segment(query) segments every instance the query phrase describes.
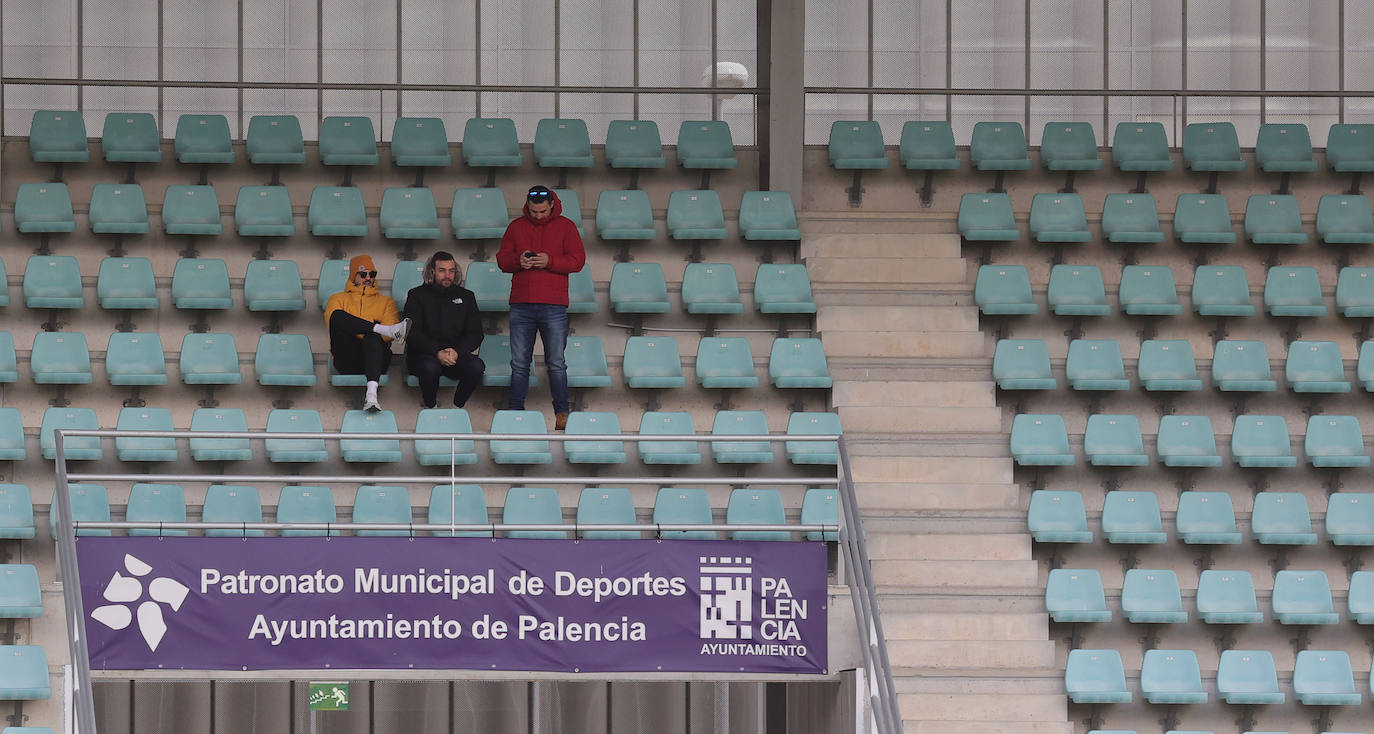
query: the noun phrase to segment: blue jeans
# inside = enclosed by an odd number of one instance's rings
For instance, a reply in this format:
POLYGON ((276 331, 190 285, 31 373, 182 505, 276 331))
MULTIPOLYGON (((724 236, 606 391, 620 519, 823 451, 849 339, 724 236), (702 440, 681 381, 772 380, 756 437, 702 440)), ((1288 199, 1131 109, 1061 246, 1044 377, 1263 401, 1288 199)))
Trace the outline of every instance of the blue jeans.
POLYGON ((515 303, 510 305, 511 383, 508 398, 508 409, 524 410, 536 330, 544 346, 545 360, 555 413, 570 413, 570 399, 564 354, 568 333, 568 317, 566 306, 547 304, 515 303))

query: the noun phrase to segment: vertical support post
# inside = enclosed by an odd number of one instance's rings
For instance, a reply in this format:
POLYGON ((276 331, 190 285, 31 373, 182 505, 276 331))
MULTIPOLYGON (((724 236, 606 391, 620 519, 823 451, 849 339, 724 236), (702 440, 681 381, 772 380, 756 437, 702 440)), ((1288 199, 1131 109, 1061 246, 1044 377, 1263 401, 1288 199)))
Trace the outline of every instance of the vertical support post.
POLYGON ((764 689, 766 716, 765 734, 786 734, 788 730, 787 721, 787 684, 782 682, 769 682, 764 684, 764 689))
POLYGON ((403 0, 396 0, 395 66, 395 77, 397 86, 395 103, 397 119, 403 114, 402 93, 400 88, 403 78, 402 64, 403 34, 403 0))
MULTIPOLYGON (((1346 61, 1345 50, 1345 12, 1346 0, 1341 0, 1338 5, 1338 90, 1343 93, 1345 89, 1345 65, 1346 61)), ((1338 123, 1345 124, 1345 97, 1341 95, 1338 99, 1338 123)))
POLYGON ((875 59, 874 40, 875 29, 874 25, 875 5, 874 0, 868 0, 866 11, 867 16, 866 21, 866 72, 867 86, 870 91, 866 95, 866 120, 874 120, 874 96, 871 90, 875 87, 874 57, 875 59))
MULTIPOLYGON (((558 88, 561 83, 560 55, 561 49, 561 0, 553 0, 553 85, 558 88)), ((554 118, 561 118, 561 92, 554 91, 554 118)))
MULTIPOLYGON (((475 71, 474 82, 480 90, 482 83, 482 61, 481 44, 482 0, 474 0, 474 18, 473 23, 474 37, 475 71)), ((482 92, 478 90, 475 94, 475 116, 479 118, 483 116, 482 105, 482 92)), ((636 84, 638 83, 637 72, 636 73, 636 84)), ((636 58, 636 70, 637 68, 637 56, 636 58)))
POLYGON ((730 683, 718 682, 713 684, 714 690, 713 721, 715 734, 728 734, 730 726, 730 683))
MULTIPOLYGON (((1260 24, 1259 31, 1259 87, 1261 92, 1267 91, 1267 55, 1266 51, 1267 7, 1266 0, 1260 0, 1259 17, 1260 24)), ((1260 125, 1264 124, 1266 120, 1267 98, 1262 94, 1260 98, 1260 125)))
POLYGON ((240 85, 236 91, 239 114, 239 129, 243 131, 244 90, 242 83, 244 79, 244 9, 243 0, 237 0, 236 18, 237 34, 237 56, 236 63, 237 69, 236 78, 240 85))
MULTIPOLYGON (((945 28, 945 89, 953 89, 952 67, 953 63, 953 54, 952 50, 953 42, 952 38, 953 34, 952 30, 953 0, 946 0, 945 15, 946 19, 945 28)), ((946 120, 952 124, 952 95, 945 95, 946 120)))
POLYGON ((790 191, 794 201, 804 201, 802 168, 803 138, 805 117, 804 60, 805 0, 774 0, 770 19, 769 78, 769 138, 768 189, 790 191))
MULTIPOLYGON (((1105 89, 1110 88, 1109 76, 1110 72, 1109 35, 1110 28, 1108 15, 1110 0, 1102 0, 1102 80, 1101 87, 1105 89)), ((1112 99, 1111 95, 1104 95, 1102 101, 1102 123, 1101 130, 1102 140, 1110 142, 1110 104, 1112 99)))
MULTIPOLYGON (((76 52, 76 78, 80 80, 84 79, 84 0, 77 0, 76 7, 76 31, 77 35, 76 52)), ((161 15, 161 0, 158 2, 158 26, 159 30, 158 49, 159 68, 158 79, 162 80, 162 70, 161 57, 162 49, 161 28, 162 24, 161 15)), ((84 93, 84 85, 78 84, 76 89, 77 93, 76 107, 78 111, 83 111, 84 93)))
MULTIPOLYGON (((1031 87, 1032 76, 1031 71, 1031 0, 1024 0, 1023 11, 1023 70, 1024 86, 1028 91, 1031 87)), ((1027 137, 1027 143, 1030 138, 1031 97, 1029 93, 1025 94, 1023 114, 1024 118, 1023 130, 1027 137)))
POLYGON ((96 732, 91 684, 89 656, 84 629, 84 607, 81 595, 80 578, 77 560, 70 502, 63 432, 59 429, 54 432, 54 445, 57 457, 54 502, 58 515, 55 527, 57 531, 59 577, 63 583, 67 630, 74 675, 73 687, 74 711, 78 732, 96 732))
MULTIPOLYGON (((324 25, 323 0, 316 0, 316 39, 317 43, 316 56, 316 75, 317 109, 322 111, 324 107, 323 98, 324 94, 323 81, 324 51, 324 25)), ((379 118, 379 127, 381 120, 379 118)))
POLYGON ((1189 0, 1181 0, 1181 25, 1180 29, 1181 37, 1180 49, 1181 57, 1181 72, 1180 85, 1183 92, 1179 101, 1179 113, 1175 120, 1174 130, 1176 143, 1182 148, 1179 120, 1185 125, 1187 121, 1188 107, 1188 6, 1189 0))
MULTIPOLYGON (((758 155, 758 167, 759 189, 770 190, 769 167, 771 158, 769 153, 771 140, 769 134, 769 129, 771 114, 771 68, 770 64, 772 43, 772 0, 756 0, 756 61, 755 86, 758 91, 755 97, 755 138, 758 155)), ((637 8, 639 0, 635 0, 637 8)))
POLYGON ((718 84, 718 0, 711 0, 710 15, 710 86, 712 90, 710 98, 711 120, 720 120, 720 101, 716 91, 718 84))
MULTIPOLYGON (((632 0, 632 85, 637 89, 640 83, 640 42, 639 13, 640 7, 639 0, 632 0)), ((639 106, 640 96, 637 90, 632 95, 632 119, 639 119, 639 106)), ((763 59, 762 49, 760 49, 758 58, 763 59)), ((757 0, 762 4, 766 4, 769 0, 757 0)))

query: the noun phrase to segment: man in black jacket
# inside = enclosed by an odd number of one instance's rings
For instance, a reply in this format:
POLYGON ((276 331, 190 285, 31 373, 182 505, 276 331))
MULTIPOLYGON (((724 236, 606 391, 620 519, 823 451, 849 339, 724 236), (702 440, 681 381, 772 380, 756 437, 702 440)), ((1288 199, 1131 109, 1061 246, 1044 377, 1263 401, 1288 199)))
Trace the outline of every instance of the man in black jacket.
POLYGON ((407 370, 418 379, 422 394, 422 408, 436 407, 439 378, 443 376, 457 381, 453 401, 454 407, 463 407, 480 382, 486 366, 474 353, 480 345, 483 337, 481 317, 474 294, 461 286, 458 266, 453 255, 440 250, 430 257, 423 271, 424 283, 408 292, 404 314, 411 319, 411 329, 407 338, 406 353, 407 370))

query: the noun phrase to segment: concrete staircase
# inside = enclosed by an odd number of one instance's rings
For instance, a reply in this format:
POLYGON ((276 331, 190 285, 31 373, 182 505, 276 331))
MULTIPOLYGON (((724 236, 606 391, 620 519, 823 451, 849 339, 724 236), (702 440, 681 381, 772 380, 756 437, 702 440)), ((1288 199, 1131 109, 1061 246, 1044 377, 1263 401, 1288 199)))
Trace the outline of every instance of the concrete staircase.
POLYGON ((1066 702, 1031 549, 991 377, 991 348, 980 331, 971 296, 970 266, 961 256, 958 235, 838 233, 809 233, 802 247, 820 309, 818 324, 835 381, 833 399, 844 426, 865 527, 907 734, 1002 734, 1071 734, 1066 702))

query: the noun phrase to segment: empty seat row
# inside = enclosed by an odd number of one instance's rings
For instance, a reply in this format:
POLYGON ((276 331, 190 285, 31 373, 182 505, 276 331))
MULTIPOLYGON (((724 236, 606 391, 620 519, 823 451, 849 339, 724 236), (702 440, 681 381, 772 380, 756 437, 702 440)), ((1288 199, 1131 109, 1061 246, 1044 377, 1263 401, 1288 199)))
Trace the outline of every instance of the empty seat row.
MULTIPOLYGON (((492 520, 483 488, 470 484, 441 484, 432 487, 425 524, 485 525, 493 523, 532 525, 566 525, 556 489, 518 486, 509 488, 498 520, 492 520)), ((587 487, 580 492, 574 524, 567 530, 503 530, 505 537, 610 539, 641 538, 640 530, 581 530, 579 525, 622 525, 639 523, 630 490, 622 487, 587 487)), ((351 521, 360 524, 416 524, 408 489, 393 485, 362 485, 355 491, 351 521)), ((130 489, 124 520, 130 522, 187 522, 188 516, 184 492, 178 484, 136 483, 130 489)), ((274 519, 279 523, 332 524, 339 522, 332 489, 323 485, 294 485, 281 488, 274 519)), ((259 490, 255 486, 213 485, 206 490, 200 521, 218 523, 260 523, 265 520, 259 490)), ((687 487, 663 487, 657 492, 652 523, 689 525, 716 524, 706 489, 687 487)), ((778 489, 733 489, 724 515, 726 525, 786 525, 783 497, 778 489)), ((73 484, 69 486, 74 521, 105 522, 112 518, 106 487, 98 484, 73 484)), ((838 502, 835 489, 810 489, 803 496, 800 522, 808 524, 838 524, 838 502)), ((791 531, 740 530, 729 533, 733 540, 792 540, 791 531)), ((681 539, 717 539, 719 533, 707 530, 660 530, 658 537, 681 539)), ((188 536, 189 530, 170 528, 132 528, 127 531, 131 536, 188 536)), ((206 537, 265 536, 263 529, 205 529, 206 537)), ((430 531, 435 536, 492 537, 491 529, 479 530, 430 531)), ((414 531, 398 529, 358 529, 358 536, 406 536, 414 531)), ((281 529, 282 536, 340 535, 340 530, 281 529)), ((834 541, 838 535, 835 531, 806 531, 803 539, 834 541)), ((108 536, 114 533, 109 529, 77 527, 78 536, 108 536)))
MULTIPOLYGON (((770 433, 765 413, 755 410, 720 410, 714 415, 710 446, 712 458, 720 464, 760 464, 774 461, 773 442, 728 440, 729 436, 764 436, 770 433)), ((653 411, 642 414, 639 434, 683 436, 683 440, 637 441, 639 458, 646 464, 689 465, 703 461, 699 443, 709 438, 697 433, 690 413, 653 411)), ((431 466, 471 465, 480 460, 475 440, 417 439, 412 446, 419 464, 431 466)), ((40 446, 44 459, 56 458, 54 430, 99 430, 93 408, 55 407, 45 410, 40 431, 40 446)), ((497 464, 550 464, 554 460, 549 440, 489 440, 486 451, 497 464)), ((268 460, 277 463, 313 463, 329 461, 330 453, 326 439, 264 439, 268 460)), ((118 437, 114 441, 120 461, 151 462, 176 461, 180 455, 176 438, 118 437)), ((339 455, 349 463, 395 463, 403 460, 401 439, 339 439, 339 455)), ((252 442, 245 438, 189 438, 190 454, 195 461, 252 461, 252 442)), ((627 461, 624 440, 590 440, 564 443, 564 456, 570 463, 613 464, 627 461)), ((473 433, 470 415, 462 408, 421 410, 417 416, 415 433, 446 435, 473 433)), ((273 409, 259 434, 324 432, 321 414, 311 409, 273 409)), ((192 416, 190 431, 249 433, 245 415, 241 409, 199 408, 192 416)), ((491 434, 548 435, 544 416, 537 411, 499 410, 492 416, 491 434)), ((115 429, 129 431, 174 431, 171 412, 166 408, 122 407, 115 429)), ((820 440, 783 441, 787 459, 797 465, 838 463, 837 442, 820 440)), ((342 420, 340 433, 398 433, 394 412, 349 410, 342 420)), ((0 408, 0 460, 26 459, 22 422, 16 408, 0 408)), ((614 412, 574 412, 569 418, 568 433, 592 436, 619 436, 622 429, 614 412)), ((840 434, 838 414, 796 412, 788 419, 787 436, 840 434)), ((69 460, 101 460, 105 455, 99 437, 65 436, 64 453, 69 460)))
MULTIPOLYGON (((1358 705, 1364 700, 1356 688, 1349 655, 1341 650, 1305 650, 1298 653, 1293 672, 1293 692, 1304 706, 1358 705)), ((1266 650, 1232 650, 1221 652, 1216 675, 1218 696, 1229 705, 1283 704, 1287 697, 1280 689, 1272 655, 1266 650)), ((1146 650, 1140 673, 1141 692, 1151 704, 1198 704, 1207 702, 1208 694, 1202 683, 1196 655, 1192 650, 1146 650)), ((1125 703, 1132 701, 1132 693, 1127 684, 1120 654, 1114 649, 1077 649, 1070 651, 1065 672, 1065 684, 1070 700, 1080 704, 1125 703)))

